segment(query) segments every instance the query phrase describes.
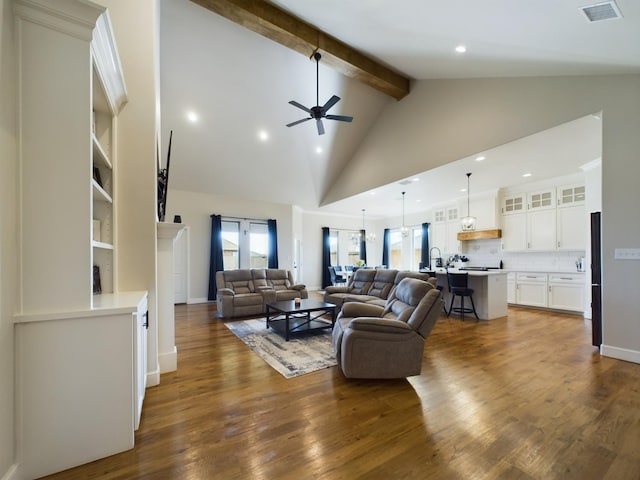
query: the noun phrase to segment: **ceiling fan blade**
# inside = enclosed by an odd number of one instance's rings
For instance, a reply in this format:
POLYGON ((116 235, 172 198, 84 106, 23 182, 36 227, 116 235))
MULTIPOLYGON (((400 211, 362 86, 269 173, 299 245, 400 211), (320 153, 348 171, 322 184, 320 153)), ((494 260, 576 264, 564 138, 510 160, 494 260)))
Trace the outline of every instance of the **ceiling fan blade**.
POLYGON ((323 135, 325 132, 323 124, 321 120, 322 119, 317 119, 317 127, 318 133, 319 135, 323 135))
POLYGON ((328 110, 340 100, 340 97, 333 95, 325 104, 322 108, 325 112, 328 110))
POLYGON ((294 106, 303 110, 308 113, 311 113, 311 110, 308 108, 297 102, 293 100, 291 101, 288 102, 288 103, 294 106))
POLYGON ((295 121, 286 125, 287 127, 291 127, 301 123, 305 122, 312 119, 310 118, 312 117, 308 117, 308 118, 301 119, 297 121, 295 121))
POLYGON ((325 118, 333 120, 336 120, 346 122, 352 122, 353 118, 354 117, 349 116, 335 115, 326 115, 326 117, 325 118))

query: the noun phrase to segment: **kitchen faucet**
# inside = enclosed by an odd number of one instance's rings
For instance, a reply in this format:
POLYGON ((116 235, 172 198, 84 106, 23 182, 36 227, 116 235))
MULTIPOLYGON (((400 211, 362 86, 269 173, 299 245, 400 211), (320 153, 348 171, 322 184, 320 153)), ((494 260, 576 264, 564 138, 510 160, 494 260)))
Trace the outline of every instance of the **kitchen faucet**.
POLYGON ((440 266, 441 267, 442 266, 441 253, 440 249, 439 248, 434 246, 429 251, 429 259, 430 263, 429 267, 432 268, 431 261, 434 258, 436 258, 436 267, 440 266), (438 252, 438 257, 433 257, 432 254, 433 250, 437 250, 438 252), (438 265, 438 258, 440 261, 440 265, 438 265))

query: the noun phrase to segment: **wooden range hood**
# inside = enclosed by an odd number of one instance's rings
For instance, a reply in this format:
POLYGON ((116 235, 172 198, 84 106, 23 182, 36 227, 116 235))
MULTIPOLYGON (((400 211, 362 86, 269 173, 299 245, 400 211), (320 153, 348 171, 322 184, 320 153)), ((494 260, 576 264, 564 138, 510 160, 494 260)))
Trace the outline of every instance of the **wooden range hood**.
POLYGON ((491 229, 489 230, 470 231, 458 232, 457 235, 457 239, 460 241, 472 240, 501 238, 501 229, 491 229))

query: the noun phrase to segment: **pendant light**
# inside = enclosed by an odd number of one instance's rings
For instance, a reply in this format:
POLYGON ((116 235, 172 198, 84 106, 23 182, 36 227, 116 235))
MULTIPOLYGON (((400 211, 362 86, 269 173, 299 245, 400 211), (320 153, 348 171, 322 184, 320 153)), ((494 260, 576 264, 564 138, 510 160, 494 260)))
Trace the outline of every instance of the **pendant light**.
POLYGON ((468 185, 467 190, 467 216, 462 218, 461 223, 461 227, 462 231, 474 231, 476 226, 476 218, 470 215, 470 211, 469 207, 470 203, 470 189, 469 189, 471 173, 467 173, 467 181, 468 185))
MULTIPOLYGON (((376 238, 376 237, 375 233, 367 233, 365 238, 367 242, 371 242, 369 243, 375 242, 376 238)), ((362 225, 362 230, 366 232, 365 225, 365 209, 362 209, 362 218, 363 216, 362 225)))
POLYGON ((402 207, 403 205, 402 214, 402 222, 401 233, 403 237, 408 237, 409 235, 409 230, 407 226, 405 224, 405 193, 407 193, 403 191, 402 194, 402 207))

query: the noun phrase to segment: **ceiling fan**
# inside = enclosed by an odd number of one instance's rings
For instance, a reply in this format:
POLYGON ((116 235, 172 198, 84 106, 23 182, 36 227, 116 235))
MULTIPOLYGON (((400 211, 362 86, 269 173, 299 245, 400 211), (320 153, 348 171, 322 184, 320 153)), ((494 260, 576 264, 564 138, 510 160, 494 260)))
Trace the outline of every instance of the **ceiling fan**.
POLYGON ((351 122, 354 117, 339 115, 327 115, 327 111, 340 100, 340 97, 334 95, 322 106, 319 105, 319 61, 321 58, 321 54, 316 51, 313 55, 313 57, 316 61, 316 77, 317 81, 316 96, 316 106, 308 108, 293 100, 288 103, 307 112, 311 116, 292 122, 285 126, 290 127, 312 119, 316 120, 317 129, 319 135, 323 135, 325 132, 324 127, 322 122, 322 118, 347 122, 351 122))

